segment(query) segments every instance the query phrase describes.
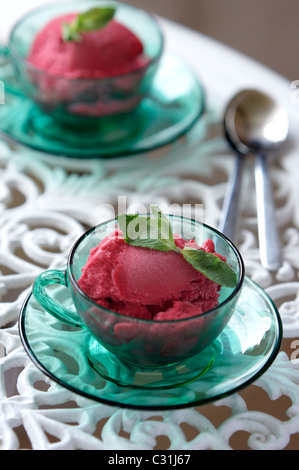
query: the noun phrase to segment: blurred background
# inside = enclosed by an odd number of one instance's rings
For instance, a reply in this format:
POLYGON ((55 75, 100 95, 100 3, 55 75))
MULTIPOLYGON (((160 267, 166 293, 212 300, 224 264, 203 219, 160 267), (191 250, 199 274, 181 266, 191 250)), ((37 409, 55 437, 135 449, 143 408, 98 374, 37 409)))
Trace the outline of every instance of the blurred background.
MULTIPOLYGON (((149 0, 124 0, 128 3, 135 5, 199 31, 240 51, 273 69, 291 81, 299 79, 299 0, 149 0)), ((25 11, 45 1, 39 0, 0 0, 0 43, 5 42, 12 22, 25 11)))
POLYGON ((146 9, 199 31, 224 43, 244 53, 268 66, 292 81, 299 78, 299 0, 171 0, 127 0, 127 3, 146 9))

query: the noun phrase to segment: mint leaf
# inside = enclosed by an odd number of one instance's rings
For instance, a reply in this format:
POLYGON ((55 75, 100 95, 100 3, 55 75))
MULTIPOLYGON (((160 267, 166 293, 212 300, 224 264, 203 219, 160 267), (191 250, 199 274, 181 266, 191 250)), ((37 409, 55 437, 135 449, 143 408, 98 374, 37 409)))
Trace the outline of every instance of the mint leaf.
POLYGON ((151 206, 151 210, 153 215, 151 218, 150 216, 152 236, 164 241, 172 250, 177 251, 177 247, 175 243, 172 231, 172 228, 168 218, 161 211, 158 206, 151 206))
POLYGON ((125 240, 129 245, 148 248, 166 252, 174 250, 177 250, 173 237, 171 226, 168 220, 158 208, 152 208, 153 216, 144 216, 125 214, 118 216, 118 225, 123 234, 125 240))
POLYGON ((230 287, 235 287, 237 283, 237 276, 233 269, 225 262, 221 260, 218 256, 212 253, 209 253, 201 249, 197 249, 189 247, 185 247, 181 252, 183 256, 192 266, 203 274, 209 279, 223 286, 230 287))
POLYGON ((69 42, 73 41, 77 42, 81 41, 81 34, 87 32, 98 30, 102 28, 108 24, 112 19, 115 12, 115 8, 105 7, 100 8, 93 8, 84 13, 80 14, 70 23, 62 23, 62 37, 64 42, 69 42))
POLYGON ((127 231, 127 227, 130 222, 137 218, 138 218, 138 214, 122 214, 117 217, 118 225, 124 236, 125 239, 126 237, 127 231))

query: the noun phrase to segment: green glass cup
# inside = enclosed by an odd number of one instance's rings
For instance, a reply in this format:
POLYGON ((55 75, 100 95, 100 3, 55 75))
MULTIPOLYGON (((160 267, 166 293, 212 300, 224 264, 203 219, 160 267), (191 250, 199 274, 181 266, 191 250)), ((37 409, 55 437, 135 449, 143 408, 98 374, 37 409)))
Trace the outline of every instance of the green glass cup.
POLYGON ((72 326, 87 329, 94 341, 90 356, 94 356, 94 351, 97 345, 105 351, 107 363, 117 361, 130 367, 161 368, 178 364, 199 353, 212 343, 222 331, 232 316, 242 288, 244 277, 244 266, 242 258, 236 247, 223 235, 216 230, 199 222, 170 214, 169 219, 173 232, 188 240, 193 238, 199 246, 207 239, 212 239, 215 245, 216 252, 226 257, 228 263, 236 273, 238 281, 235 288, 222 287, 220 291, 219 303, 217 307, 196 316, 178 320, 158 321, 137 319, 111 311, 99 305, 89 298, 79 287, 78 282, 91 250, 118 227, 116 219, 101 224, 93 228, 80 237, 71 250, 66 268, 46 271, 36 278, 33 288, 33 293, 37 301, 44 309, 62 322, 72 326), (69 309, 52 297, 50 288, 51 284, 60 284, 68 289, 72 305, 69 309))
POLYGON ((13 76, 1 77, 9 91, 16 94, 23 93, 38 105, 46 114, 50 114, 57 122, 70 125, 90 126, 96 121, 103 118, 130 112, 134 109, 148 93, 159 65, 164 46, 163 35, 157 21, 154 16, 142 10, 123 3, 110 0, 76 0, 71 2, 67 1, 51 3, 33 10, 22 17, 13 28, 11 32, 7 49, 2 51, 2 55, 9 59, 13 67, 14 72, 13 76), (94 7, 115 7, 115 19, 128 28, 141 40, 147 60, 145 64, 133 72, 106 78, 67 78, 50 74, 35 67, 27 59, 31 47, 37 33, 50 21, 60 16, 73 13, 82 13, 94 7))

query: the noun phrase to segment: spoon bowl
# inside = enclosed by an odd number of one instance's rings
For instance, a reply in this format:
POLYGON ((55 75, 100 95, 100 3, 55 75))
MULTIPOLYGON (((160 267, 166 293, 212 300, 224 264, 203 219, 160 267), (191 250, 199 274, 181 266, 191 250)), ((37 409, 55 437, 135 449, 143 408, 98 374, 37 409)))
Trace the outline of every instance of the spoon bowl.
POLYGON ((271 153, 279 149, 287 138, 289 125, 287 112, 275 101, 267 95, 256 90, 244 90, 235 96, 228 106, 225 115, 225 126, 226 134, 234 148, 244 155, 251 153, 271 153))
POLYGON ((231 145, 238 153, 237 164, 225 198, 219 228, 223 233, 233 240, 235 232, 244 163, 244 156, 255 154, 255 171, 256 193, 259 239, 262 265, 269 270, 277 270, 281 264, 281 252, 280 243, 276 221, 276 217, 272 194, 272 190, 268 165, 268 156, 275 153, 287 139, 289 127, 288 116, 286 112, 277 102, 267 95, 257 90, 243 90, 233 97, 226 109, 224 116, 224 127, 226 136, 231 145))

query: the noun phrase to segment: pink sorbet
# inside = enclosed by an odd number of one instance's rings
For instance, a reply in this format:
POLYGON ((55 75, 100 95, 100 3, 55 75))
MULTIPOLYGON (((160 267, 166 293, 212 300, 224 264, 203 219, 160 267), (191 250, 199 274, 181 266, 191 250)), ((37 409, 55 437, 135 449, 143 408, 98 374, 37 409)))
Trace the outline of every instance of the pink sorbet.
MULTIPOLYGON (((96 247, 91 250, 88 260, 82 270, 82 275, 77 284, 89 298, 108 309, 129 316, 151 320, 175 320, 197 315, 217 306, 219 297, 220 285, 208 279, 185 260, 181 254, 173 251, 169 252, 163 252, 151 249, 131 246, 124 242, 121 231, 117 230, 108 236, 96 247)), ((187 241, 175 234, 175 240, 178 247, 191 246, 213 253, 217 256, 212 240, 207 240, 201 247, 197 247, 194 241, 187 241)))
POLYGON ((36 36, 27 60, 37 68, 55 76, 71 78, 102 78, 122 75, 139 69, 149 61, 143 53, 143 46, 140 40, 128 29, 113 19, 102 29, 82 34, 81 41, 64 42, 62 38, 62 22, 70 23, 78 14, 70 14, 56 18, 48 23, 36 36))

